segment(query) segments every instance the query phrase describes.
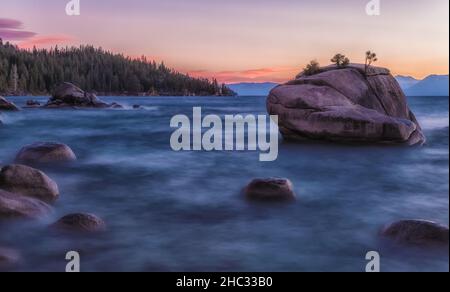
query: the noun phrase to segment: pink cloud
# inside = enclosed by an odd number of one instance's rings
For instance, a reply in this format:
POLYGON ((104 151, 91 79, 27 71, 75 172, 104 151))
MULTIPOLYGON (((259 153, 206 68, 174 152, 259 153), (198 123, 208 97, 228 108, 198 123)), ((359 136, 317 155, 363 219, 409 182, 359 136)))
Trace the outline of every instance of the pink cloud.
POLYGON ((22 30, 24 24, 20 21, 12 19, 0 18, 0 38, 10 41, 24 40, 35 36, 36 34, 37 33, 22 30))
POLYGON ((23 23, 17 20, 11 19, 0 18, 0 28, 13 29, 22 29, 23 25, 23 23))
POLYGON ((47 47, 53 47, 57 45, 63 45, 73 41, 74 39, 73 37, 65 35, 46 35, 48 36, 42 35, 44 36, 36 36, 24 41, 17 44, 19 48, 26 49, 31 49, 34 47, 40 48, 47 47))
POLYGON ((252 69, 236 71, 225 71, 215 72, 204 70, 190 71, 188 74, 191 76, 201 78, 216 78, 220 82, 226 83, 247 82, 283 82, 288 80, 295 76, 295 72, 299 69, 294 67, 275 67, 273 68, 268 68, 252 69))

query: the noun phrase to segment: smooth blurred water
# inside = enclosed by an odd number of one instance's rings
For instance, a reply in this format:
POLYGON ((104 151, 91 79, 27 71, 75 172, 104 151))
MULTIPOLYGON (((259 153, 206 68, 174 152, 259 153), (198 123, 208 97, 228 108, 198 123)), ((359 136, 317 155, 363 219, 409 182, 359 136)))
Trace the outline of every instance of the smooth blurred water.
MULTIPOLYGON (((300 144, 281 143, 278 161, 270 163, 259 162, 257 152, 173 152, 168 144, 172 130, 168 125, 172 116, 178 114, 192 115, 192 106, 202 106, 204 114, 236 114, 243 113, 266 114, 264 97, 239 98, 215 97, 166 97, 132 98, 110 97, 104 99, 127 105, 127 110, 50 110, 32 109, 1 115, 5 124, 0 127, 0 164, 11 163, 17 151, 24 145, 38 141, 57 141, 70 145, 80 159, 71 166, 42 169, 59 184, 61 196, 51 217, 38 222, 10 222, 0 225, 0 246, 14 247, 23 254, 23 261, 16 269, 20 271, 65 271, 65 253, 70 250, 80 251, 83 271, 365 271, 365 254, 373 249, 381 253, 382 271, 449 271, 448 252, 393 248, 378 239, 377 233, 383 225, 397 219, 418 218, 434 220, 449 225, 449 99, 437 97, 409 98, 410 105, 424 128, 429 143, 424 147, 351 146, 314 143, 300 144), (286 177, 293 181, 299 200, 295 204, 265 206, 249 204, 243 200, 240 191, 253 177, 286 177), (75 236, 59 235, 48 231, 47 224, 70 212, 91 212, 104 218, 109 227, 107 234, 93 236, 75 236), (145 110, 131 110, 133 104, 143 105, 145 110)), ((18 105, 24 105, 27 97, 10 98, 18 105)))

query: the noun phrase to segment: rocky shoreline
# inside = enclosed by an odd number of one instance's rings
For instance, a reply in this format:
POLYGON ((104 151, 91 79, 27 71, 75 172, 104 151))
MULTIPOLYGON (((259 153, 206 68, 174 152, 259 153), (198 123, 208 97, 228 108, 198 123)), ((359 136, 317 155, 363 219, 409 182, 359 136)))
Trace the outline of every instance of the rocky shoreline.
MULTIPOLYGON (((76 160, 76 156, 69 146, 58 143, 49 143, 41 142, 23 147, 18 153, 14 161, 21 164, 12 164, 4 166, 0 166, 0 222, 5 223, 17 220, 39 220, 50 217, 53 212, 54 205, 60 195, 57 183, 40 170, 30 167, 37 165, 53 165, 73 162, 76 160)), ((106 223, 100 218, 92 214, 78 213, 76 214, 68 214, 48 226, 49 229, 60 232, 82 234, 97 233, 106 231, 106 223)), ((20 252, 12 248, 0 247, 0 268, 10 267, 20 262, 21 257, 20 252)))
MULTIPOLYGON (((303 77, 274 89, 268 99, 268 113, 281 115, 280 128, 286 139, 323 139, 341 142, 354 141, 373 143, 389 143, 411 145, 425 143, 425 138, 418 123, 406 104, 405 98, 391 81, 390 72, 377 68, 366 78, 379 78, 375 81, 364 81, 358 68, 337 69, 330 66, 316 76, 303 77), (339 90, 346 93, 336 93, 337 84, 343 87, 339 90), (350 92, 349 83, 356 87, 355 92, 350 92), (370 95, 373 88, 379 88, 376 92, 381 94, 370 95), (373 82, 371 89, 366 84, 373 82)), ((0 222, 7 222, 14 220, 37 220, 51 215, 57 200, 61 195, 57 183, 38 168, 43 165, 62 165, 69 163, 77 163, 77 155, 68 145, 52 142, 39 142, 19 148, 13 164, 0 165, 0 222)), ((402 220, 380 227, 379 235, 382 239, 404 247, 418 247, 426 249, 449 248, 449 228, 436 222, 421 220, 402 220)), ((272 204, 276 203, 293 204, 301 203, 301 194, 288 178, 256 178, 244 187, 241 194, 242 200, 252 204, 272 204)), ((102 101, 94 94, 87 93, 70 83, 63 83, 44 106, 31 100, 26 106, 30 108, 47 109, 114 109, 123 107, 117 104, 109 104, 102 101)), ((93 214, 79 213, 68 214, 48 225, 49 229, 65 233, 91 234, 107 231, 107 223, 101 218, 93 214)), ((20 252, 8 247, 0 247, 0 266, 15 264, 20 260, 20 252)), ((0 97, 0 110, 17 111, 21 109, 5 99, 0 97)), ((137 104, 134 109, 140 108, 137 104)))
MULTIPOLYGON (((49 215, 53 209, 52 205, 57 201, 60 195, 58 184, 43 172, 31 166, 38 165, 51 165, 74 162, 77 159, 70 147, 66 145, 58 143, 41 142, 23 147, 18 153, 14 161, 21 164, 12 164, 4 166, 0 166, 0 220, 15 219, 38 219, 49 215)), ((92 215, 78 215, 76 220, 72 220, 73 230, 77 230, 77 226, 83 226, 85 217, 92 218, 92 215)))

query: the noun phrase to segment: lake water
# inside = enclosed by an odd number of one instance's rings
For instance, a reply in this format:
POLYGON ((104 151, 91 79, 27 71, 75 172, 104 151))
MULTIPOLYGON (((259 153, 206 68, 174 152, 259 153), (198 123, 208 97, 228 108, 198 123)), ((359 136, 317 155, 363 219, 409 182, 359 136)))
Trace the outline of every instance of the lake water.
MULTIPOLYGON (((57 141, 70 145, 79 158, 76 163, 63 167, 42 169, 60 186, 61 196, 51 217, 37 222, 11 222, 0 225, 0 246, 14 247, 23 254, 23 262, 14 269, 21 271, 64 271, 66 251, 75 250, 81 252, 81 267, 83 271, 365 271, 365 253, 373 250, 381 252, 381 267, 383 271, 449 271, 448 251, 428 251, 393 247, 378 239, 377 233, 383 225, 399 219, 412 218, 430 219, 449 225, 449 98, 417 97, 409 99, 410 105, 421 123, 429 142, 423 147, 348 146, 327 144, 295 144, 281 143, 278 160, 270 163, 259 162, 257 152, 173 152, 168 141, 173 130, 169 126, 171 116, 178 114, 192 115, 192 106, 202 106, 204 114, 265 114, 265 98, 257 97, 234 98, 224 97, 164 97, 134 98, 109 97, 103 99, 127 105, 127 110, 28 110, 1 115, 5 124, 0 127, 0 164, 11 163, 16 153, 22 146, 39 141, 57 141), (294 184, 299 200, 291 205, 254 205, 244 201, 239 191, 254 177, 288 177, 294 184), (107 222, 109 229, 105 234, 81 237, 55 234, 47 230, 47 224, 71 212, 87 212, 97 214, 107 222), (133 104, 143 105, 145 110, 130 110, 133 104)), ((12 101, 22 106, 28 98, 15 96, 12 101)))

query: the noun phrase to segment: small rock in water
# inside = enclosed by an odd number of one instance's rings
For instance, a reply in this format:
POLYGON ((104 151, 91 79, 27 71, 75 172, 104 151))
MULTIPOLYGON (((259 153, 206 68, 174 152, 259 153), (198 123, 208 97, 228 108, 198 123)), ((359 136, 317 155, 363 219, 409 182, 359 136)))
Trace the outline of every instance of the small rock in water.
POLYGON ((4 110, 5 111, 19 111, 20 109, 14 104, 5 99, 4 97, 0 96, 0 111, 4 110))
POLYGON ((26 103, 25 109, 26 108, 37 108, 41 106, 41 105, 38 101, 32 100, 28 100, 26 103))
POLYGON ((19 152, 16 157, 15 161, 19 163, 28 164, 38 164, 55 163, 70 162, 76 160, 76 156, 69 146, 60 143, 44 142, 39 142, 23 147, 19 152))
POLYGON ((431 221, 421 220, 400 220, 402 221, 395 222, 385 227, 384 228, 381 233, 382 236, 390 239, 399 244, 411 245, 424 247, 431 246, 449 246, 449 230, 448 226, 444 226, 431 221))
POLYGON ((104 221, 100 218, 94 215, 90 214, 77 213, 75 214, 71 214, 64 216, 51 226, 57 229, 63 231, 78 232, 86 232, 90 233, 101 232, 106 230, 106 225, 104 221))
POLYGON ((287 179, 275 178, 270 178, 268 179, 255 179, 244 189, 244 193, 247 199, 251 201, 269 202, 276 201, 294 201, 296 198, 291 181, 287 179))
POLYGON ((52 96, 44 107, 47 108, 91 108, 101 109, 110 108, 118 108, 119 104, 109 104, 104 102, 98 98, 95 94, 86 92, 81 89, 73 84, 66 82, 58 86, 52 96))
POLYGON ((113 103, 109 106, 113 109, 123 109, 123 106, 119 104, 114 102, 115 103, 113 103))
POLYGON ((143 107, 139 105, 133 105, 133 109, 143 109, 143 107))
POLYGON ((4 191, 0 189, 0 220, 7 219, 23 218, 28 219, 37 219, 41 217, 46 215, 52 211, 51 207, 45 203, 39 200, 32 198, 19 195, 4 191))
POLYGON ((6 191, 16 194, 35 198, 43 201, 47 203, 52 203, 56 201, 59 196, 59 192, 57 184, 44 173, 36 169, 22 165, 8 165, 0 169, 0 188, 6 191))
POLYGON ((16 250, 8 248, 0 247, 0 268, 10 266, 18 263, 21 259, 20 253, 16 251, 16 250))

